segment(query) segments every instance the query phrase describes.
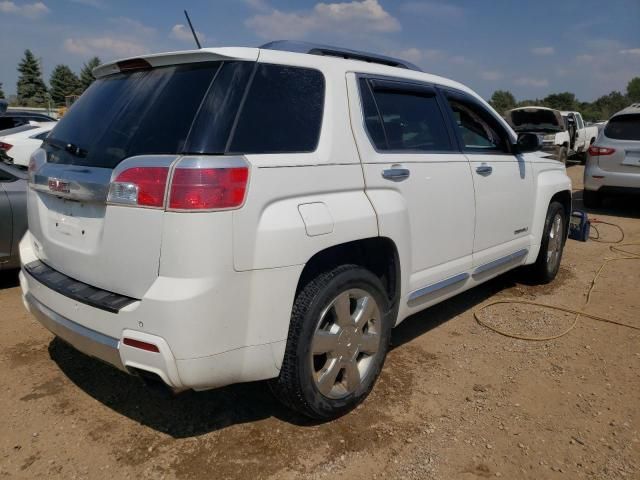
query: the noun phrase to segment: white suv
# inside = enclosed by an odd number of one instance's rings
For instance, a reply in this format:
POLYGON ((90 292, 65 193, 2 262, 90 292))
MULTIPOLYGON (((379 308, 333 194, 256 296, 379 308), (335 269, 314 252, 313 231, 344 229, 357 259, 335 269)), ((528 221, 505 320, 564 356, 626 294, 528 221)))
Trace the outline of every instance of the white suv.
POLYGON ((28 200, 29 230, 21 243, 21 283, 27 308, 51 331, 81 351, 131 373, 158 378, 174 390, 203 390, 239 382, 270 379, 274 392, 289 406, 307 415, 325 419, 341 415, 362 401, 371 389, 384 363, 392 328, 408 316, 518 266, 531 264, 530 273, 543 282, 551 281, 558 272, 571 204, 571 184, 562 163, 530 153, 539 146, 536 135, 515 133, 477 94, 459 83, 425 73, 397 59, 301 43, 277 42, 258 48, 221 48, 154 55, 104 65, 95 69, 97 80, 72 107, 31 159, 28 200))

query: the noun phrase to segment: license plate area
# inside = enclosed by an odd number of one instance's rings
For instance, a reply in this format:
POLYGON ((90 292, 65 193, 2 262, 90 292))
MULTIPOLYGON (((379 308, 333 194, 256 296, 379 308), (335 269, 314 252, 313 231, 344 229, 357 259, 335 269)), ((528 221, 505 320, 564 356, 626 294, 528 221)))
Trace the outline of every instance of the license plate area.
POLYGON ((46 217, 45 228, 47 237, 54 242, 73 249, 89 253, 95 251, 100 238, 104 222, 105 206, 93 203, 86 203, 45 195, 41 195, 44 209, 40 212, 46 217))
POLYGON ((625 153, 625 157, 622 163, 624 165, 631 166, 640 167, 640 151, 632 150, 627 150, 625 153))

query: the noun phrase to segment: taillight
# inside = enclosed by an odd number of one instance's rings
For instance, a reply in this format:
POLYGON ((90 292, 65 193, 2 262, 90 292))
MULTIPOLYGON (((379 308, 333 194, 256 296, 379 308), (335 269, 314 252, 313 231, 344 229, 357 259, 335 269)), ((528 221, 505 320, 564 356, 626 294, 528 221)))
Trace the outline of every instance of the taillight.
POLYGON ((595 145, 591 145, 588 150, 589 155, 594 156, 604 156, 611 155, 616 152, 614 148, 604 147, 600 147, 595 145))
POLYGON ((159 208, 176 211, 203 211, 232 209, 241 207, 245 199, 249 176, 249 165, 243 157, 198 157, 184 156, 173 165, 170 159, 165 163, 159 163, 154 158, 153 163, 138 163, 115 173, 115 179, 111 182, 107 199, 110 204, 159 208))
POLYGON ((238 208, 243 204, 249 175, 248 167, 212 168, 182 168, 178 166, 173 173, 171 183, 169 201, 169 208, 175 210, 205 210, 238 208))
POLYGON ((10 144, 4 142, 0 142, 0 150, 4 150, 5 152, 10 150, 13 146, 14 145, 10 144))
POLYGON ((132 205, 163 208, 165 203, 165 194, 169 167, 149 166, 151 167, 140 166, 142 167, 132 167, 118 174, 114 181, 111 183, 108 198, 108 202, 132 205))

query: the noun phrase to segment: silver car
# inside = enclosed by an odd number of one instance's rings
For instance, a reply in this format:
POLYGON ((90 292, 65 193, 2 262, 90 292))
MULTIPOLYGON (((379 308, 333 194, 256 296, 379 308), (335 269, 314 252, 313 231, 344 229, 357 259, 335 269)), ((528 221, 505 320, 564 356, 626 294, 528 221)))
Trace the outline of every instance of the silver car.
POLYGON ((26 172, 0 162, 0 270, 19 268, 20 264, 18 249, 18 245, 27 228, 26 199, 27 177, 26 172))
POLYGON ((640 195, 640 103, 635 103, 613 115, 593 145, 589 148, 586 166, 584 173, 584 187, 583 200, 586 207, 597 207, 601 205, 603 197, 608 195, 634 193, 640 195))

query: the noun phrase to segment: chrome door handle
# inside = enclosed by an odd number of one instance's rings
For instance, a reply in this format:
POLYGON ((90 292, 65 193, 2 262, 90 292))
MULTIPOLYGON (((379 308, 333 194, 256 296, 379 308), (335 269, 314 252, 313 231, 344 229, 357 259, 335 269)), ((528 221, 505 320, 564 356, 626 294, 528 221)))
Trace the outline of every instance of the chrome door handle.
POLYGON ((410 175, 410 171, 409 169, 394 165, 390 168, 382 171, 382 177, 389 180, 396 181, 401 181, 407 179, 410 175))
POLYGON ((476 171, 479 175, 486 176, 490 175, 492 172, 492 167, 488 165, 481 165, 476 168, 476 171))

